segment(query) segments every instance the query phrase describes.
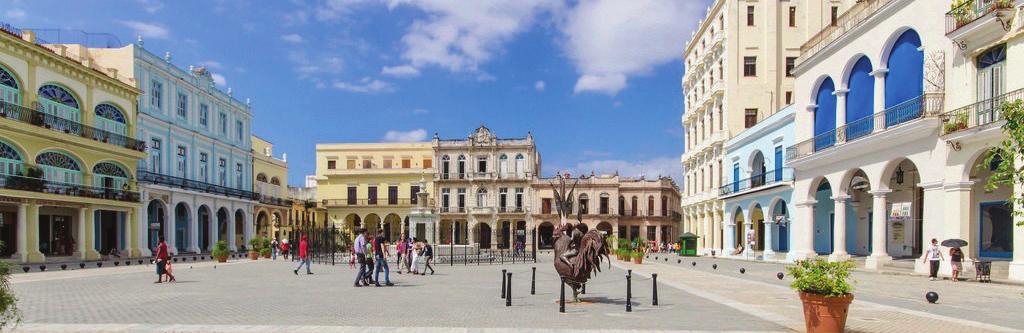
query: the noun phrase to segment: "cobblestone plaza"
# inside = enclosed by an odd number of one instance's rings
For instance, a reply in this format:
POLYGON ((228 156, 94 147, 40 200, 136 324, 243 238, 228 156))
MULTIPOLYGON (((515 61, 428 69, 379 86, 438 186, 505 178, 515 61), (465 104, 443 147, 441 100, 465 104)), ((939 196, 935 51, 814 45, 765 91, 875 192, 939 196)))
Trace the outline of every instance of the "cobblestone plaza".
MULTIPOLYGON (((681 258, 674 255, 652 257, 643 265, 616 263, 589 283, 583 304, 567 304, 565 314, 558 314, 558 283, 547 253, 537 264, 440 266, 436 275, 418 276, 391 274, 396 287, 372 288, 351 288, 354 271, 346 265, 314 265, 314 275, 293 275, 291 261, 242 260, 216 265, 206 262, 177 265, 177 284, 153 284, 152 266, 114 267, 15 275, 12 283, 25 319, 17 331, 40 332, 55 330, 89 332, 154 331, 207 332, 255 332, 440 331, 545 331, 558 329, 782 332, 803 330, 802 314, 796 293, 775 277, 781 265, 727 260, 681 258), (511 308, 500 298, 501 268, 513 273, 511 308), (625 312, 625 269, 633 269, 632 312, 625 312), (652 306, 652 273, 658 273, 659 306, 652 306), (530 267, 537 267, 536 295, 530 295, 530 267)), ((856 273, 856 297, 847 327, 853 332, 1012 332, 1024 326, 1024 318, 1006 315, 1024 310, 1019 286, 929 282, 917 277, 856 273), (922 295, 931 289, 942 295, 938 304, 928 304, 922 295), (1000 304, 1000 311, 992 311, 992 304, 1000 304)))

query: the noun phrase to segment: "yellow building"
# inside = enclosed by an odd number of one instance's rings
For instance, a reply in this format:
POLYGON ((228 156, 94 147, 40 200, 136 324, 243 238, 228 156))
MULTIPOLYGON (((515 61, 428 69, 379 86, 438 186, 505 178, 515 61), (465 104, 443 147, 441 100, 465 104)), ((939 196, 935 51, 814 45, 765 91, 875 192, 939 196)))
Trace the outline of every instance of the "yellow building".
POLYGON ((22 262, 56 262, 100 259, 116 249, 122 257, 140 255, 135 219, 136 212, 141 206, 136 184, 135 165, 146 157, 145 144, 134 139, 136 104, 140 92, 130 79, 117 75, 117 71, 96 66, 91 59, 73 56, 75 46, 38 44, 34 32, 5 27, 0 30, 0 239, 5 245, 0 254, 22 262))
MULTIPOLYGON (((318 144, 316 148, 316 175, 317 185, 316 196, 318 208, 326 211, 328 221, 348 232, 355 227, 365 227, 374 234, 380 227, 388 230, 386 237, 396 240, 403 230, 407 230, 408 215, 417 202, 415 194, 425 187, 428 193, 432 193, 433 153, 431 143, 376 143, 318 144)), ((412 237, 425 237, 426 230, 412 230, 412 237)))
POLYGON ((271 237, 280 238, 279 229, 289 224, 289 219, 293 203, 289 196, 287 184, 288 172, 286 157, 279 159, 273 156, 273 144, 257 136, 252 136, 254 178, 253 187, 254 192, 258 194, 259 201, 254 208, 254 220, 256 224, 256 235, 260 237, 271 237))

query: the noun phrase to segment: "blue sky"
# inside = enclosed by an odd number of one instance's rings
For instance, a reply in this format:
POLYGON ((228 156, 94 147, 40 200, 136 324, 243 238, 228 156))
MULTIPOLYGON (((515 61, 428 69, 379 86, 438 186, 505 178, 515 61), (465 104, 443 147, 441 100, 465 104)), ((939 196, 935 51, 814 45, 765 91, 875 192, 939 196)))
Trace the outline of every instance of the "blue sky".
POLYGON ((531 130, 538 142, 546 176, 562 169, 577 173, 664 174, 680 178, 679 156, 683 149, 681 77, 683 48, 710 0, 621 1, 617 0, 571 1, 549 0, 485 1, 409 0, 161 1, 148 0, 96 1, 5 0, 0 13, 3 21, 18 27, 76 30, 111 33, 125 44, 143 35, 146 48, 160 55, 169 50, 177 66, 206 65, 214 74, 221 89, 232 88, 236 97, 253 99, 254 133, 275 143, 275 154, 288 153, 290 184, 302 184, 302 176, 314 173, 315 144, 331 142, 375 142, 393 140, 429 140, 436 131, 443 138, 462 138, 483 123, 501 137, 521 137, 531 130))

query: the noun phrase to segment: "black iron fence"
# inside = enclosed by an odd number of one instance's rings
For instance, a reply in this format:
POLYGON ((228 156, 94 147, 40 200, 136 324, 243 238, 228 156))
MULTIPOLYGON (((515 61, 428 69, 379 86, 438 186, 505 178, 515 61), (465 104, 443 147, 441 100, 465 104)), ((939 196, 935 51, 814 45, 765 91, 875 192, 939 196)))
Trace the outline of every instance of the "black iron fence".
POLYGON ((347 261, 347 254, 345 251, 343 238, 349 234, 334 226, 328 227, 297 227, 292 229, 291 233, 288 237, 291 243, 289 247, 289 253, 292 261, 297 261, 299 256, 299 249, 301 242, 303 236, 307 237, 308 247, 307 254, 312 263, 334 265, 338 263, 343 263, 347 261))

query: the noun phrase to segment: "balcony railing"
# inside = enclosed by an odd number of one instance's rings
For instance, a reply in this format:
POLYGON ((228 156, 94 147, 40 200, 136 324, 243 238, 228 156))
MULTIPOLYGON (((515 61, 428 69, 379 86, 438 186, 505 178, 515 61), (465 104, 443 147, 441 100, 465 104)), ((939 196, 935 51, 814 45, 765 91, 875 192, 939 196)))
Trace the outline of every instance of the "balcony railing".
POLYGON ((792 181, 795 179, 793 170, 790 168, 783 168, 780 170, 769 170, 762 174, 754 175, 748 178, 732 182, 719 188, 719 195, 723 196, 735 194, 779 183, 792 181))
POLYGON ((978 102, 944 113, 939 117, 943 124, 942 134, 945 135, 977 127, 996 123, 1004 119, 1004 114, 1002 111, 1004 103, 1009 103, 1021 100, 1024 100, 1024 89, 1020 89, 989 99, 978 102))
MULTIPOLYGON (((418 204, 418 199, 402 198, 381 198, 373 199, 365 198, 363 199, 326 199, 322 200, 322 205, 330 207, 368 207, 391 206, 412 206, 418 204)), ((433 207, 433 200, 428 198, 428 205, 433 207)))
POLYGON ((498 212, 501 213, 522 213, 525 211, 523 207, 504 206, 506 207, 498 207, 498 212))
POLYGON ((863 0, 855 4, 836 19, 836 21, 825 27, 801 46, 800 55, 797 60, 797 64, 802 63, 822 50, 851 30, 859 26, 865 21, 885 6, 898 0, 863 0))
POLYGON ((59 182, 38 178, 33 178, 15 175, 0 175, 0 188, 71 196, 89 198, 112 200, 127 202, 140 202, 140 196, 138 192, 111 188, 94 187, 85 185, 59 182))
POLYGON ((262 204, 268 205, 289 207, 293 205, 293 200, 289 199, 284 199, 258 193, 255 193, 255 196, 258 197, 258 201, 262 204))
POLYGON ((91 139, 95 141, 102 142, 138 151, 145 151, 146 146, 145 142, 126 136, 87 126, 77 122, 4 101, 0 101, 0 118, 4 118, 41 127, 68 134, 91 139))
POLYGON ((811 155, 836 145, 852 141, 885 131, 916 119, 935 116, 939 114, 943 106, 944 93, 927 93, 891 107, 882 112, 873 114, 820 134, 814 137, 787 148, 787 159, 791 160, 811 155))
POLYGON ((258 194, 250 191, 232 188, 174 176, 164 175, 144 170, 139 170, 138 175, 139 182, 154 184, 213 194, 225 196, 229 196, 249 200, 259 200, 258 194))
POLYGON ((440 206, 440 212, 443 213, 465 213, 467 208, 463 207, 446 207, 442 206, 441 208, 440 206))
POLYGON ((620 217, 642 217, 665 218, 671 218, 675 219, 677 215, 681 217, 681 213, 674 211, 663 211, 659 209, 652 210, 642 209, 638 209, 634 211, 630 209, 626 209, 626 210, 618 212, 620 217))
POLYGON ((946 22, 946 33, 947 35, 995 11, 1013 8, 1014 0, 969 0, 952 9, 945 14, 946 22))
POLYGON ((471 180, 488 179, 486 180, 497 179, 501 180, 505 179, 518 180, 530 178, 531 173, 525 173, 506 172, 502 173, 496 172, 468 172, 466 173, 438 173, 433 176, 434 180, 471 180))

